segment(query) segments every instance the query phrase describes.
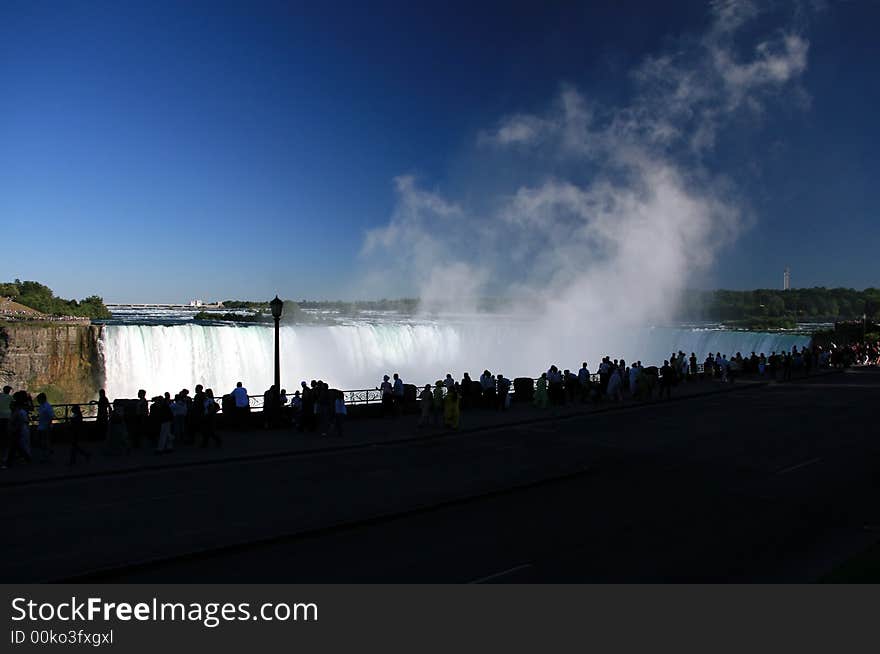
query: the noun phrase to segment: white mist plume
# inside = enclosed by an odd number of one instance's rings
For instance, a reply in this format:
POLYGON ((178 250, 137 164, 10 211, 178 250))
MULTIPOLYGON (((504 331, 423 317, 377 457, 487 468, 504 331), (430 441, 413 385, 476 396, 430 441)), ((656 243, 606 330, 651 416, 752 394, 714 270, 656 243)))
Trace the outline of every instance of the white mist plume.
POLYGON ((759 119, 771 99, 786 90, 805 95, 796 82, 807 66, 808 41, 794 31, 779 31, 743 52, 737 40, 741 28, 761 13, 755 2, 713 2, 713 24, 702 37, 681 40, 679 49, 647 58, 630 73, 633 91, 626 107, 610 108, 593 103, 578 89, 565 85, 546 113, 509 115, 478 135, 476 147, 498 157, 502 152, 530 162, 533 181, 490 198, 492 209, 479 211, 419 187, 411 176, 397 178, 398 207, 387 225, 368 233, 363 252, 388 267, 386 274, 411 281, 427 310, 471 308, 479 295, 503 295, 517 299, 534 311, 564 320, 613 314, 615 324, 644 324, 669 317, 688 279, 711 265, 719 249, 733 240, 749 216, 726 180, 711 174, 703 163, 719 133, 735 116, 759 119))

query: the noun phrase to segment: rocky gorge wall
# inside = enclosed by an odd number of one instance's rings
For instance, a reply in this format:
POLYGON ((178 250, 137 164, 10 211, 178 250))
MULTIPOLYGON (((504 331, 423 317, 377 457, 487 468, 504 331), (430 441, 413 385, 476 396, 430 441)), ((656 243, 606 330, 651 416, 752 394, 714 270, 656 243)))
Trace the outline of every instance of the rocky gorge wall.
POLYGON ((96 398, 98 389, 102 387, 104 378, 103 365, 99 345, 102 326, 78 323, 68 324, 56 322, 11 322, 0 322, 0 386, 10 385, 15 390, 26 389, 33 394, 45 392, 52 403, 84 402, 96 398))

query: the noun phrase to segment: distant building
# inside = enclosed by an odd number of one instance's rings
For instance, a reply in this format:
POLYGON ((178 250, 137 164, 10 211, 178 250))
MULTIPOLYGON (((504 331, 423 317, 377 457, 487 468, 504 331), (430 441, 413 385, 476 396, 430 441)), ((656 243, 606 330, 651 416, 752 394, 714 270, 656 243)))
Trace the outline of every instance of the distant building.
POLYGON ((190 303, 189 303, 191 307, 201 307, 204 305, 203 301, 198 299, 195 299, 190 301, 190 303))
POLYGON ((791 290, 791 274, 790 267, 786 266, 784 270, 783 281, 783 290, 787 291, 791 290))

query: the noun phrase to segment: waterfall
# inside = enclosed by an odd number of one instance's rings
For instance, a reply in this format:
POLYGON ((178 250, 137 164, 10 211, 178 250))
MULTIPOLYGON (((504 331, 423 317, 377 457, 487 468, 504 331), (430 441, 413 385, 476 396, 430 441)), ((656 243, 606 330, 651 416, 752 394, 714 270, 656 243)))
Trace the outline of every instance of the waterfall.
MULTIPOLYGON (((476 321, 405 323, 400 322, 281 327, 281 383, 292 393, 302 380, 321 379, 340 389, 376 388, 383 374, 398 372, 407 383, 432 383, 449 372, 458 380, 466 370, 475 380, 485 367, 511 378, 518 376, 536 376, 552 363, 576 370, 584 360, 593 371, 602 355, 642 360, 645 365, 658 364, 673 351, 695 352, 702 362, 708 352, 737 353, 782 351, 809 343, 809 336, 769 333, 673 328, 603 329, 600 336, 590 325, 555 325, 542 321, 520 321, 496 318, 476 321)), ((138 389, 144 388, 150 396, 202 384, 220 394, 228 393, 241 380, 252 394, 263 392, 273 382, 273 328, 264 326, 215 326, 187 323, 174 325, 107 325, 101 333, 107 391, 110 398, 135 397, 138 389)))

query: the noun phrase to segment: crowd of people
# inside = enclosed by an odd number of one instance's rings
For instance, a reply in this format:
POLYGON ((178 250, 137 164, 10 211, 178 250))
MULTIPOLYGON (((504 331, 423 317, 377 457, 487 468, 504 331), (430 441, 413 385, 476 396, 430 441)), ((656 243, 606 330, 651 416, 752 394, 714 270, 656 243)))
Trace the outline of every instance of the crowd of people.
MULTIPOLYGON (((552 365, 536 379, 513 380, 485 369, 476 381, 466 371, 458 382, 450 374, 414 390, 411 400, 419 405, 418 427, 443 426, 454 431, 460 427, 463 411, 474 408, 509 410, 513 391, 540 409, 574 403, 651 399, 656 395, 669 399, 676 384, 714 379, 731 384, 741 373, 783 382, 828 366, 880 365, 880 343, 875 342, 828 350, 818 346, 795 348, 790 351, 728 356, 719 352, 700 360, 695 353, 675 352, 658 367, 604 356, 593 373, 585 362, 575 371, 552 365)), ((108 454, 119 454, 151 446, 157 455, 173 452, 176 444, 223 446, 215 418, 222 411, 227 416, 226 429, 252 428, 251 397, 240 382, 218 401, 212 389, 197 385, 192 395, 188 389, 147 398, 146 390, 138 390, 137 399, 110 401, 103 389, 91 404, 95 422, 84 423, 82 405, 68 405, 66 416, 70 466, 80 459, 92 456, 80 444, 89 428, 108 454)), ((345 394, 320 380, 311 380, 291 395, 273 385, 263 394, 262 417, 264 428, 285 427, 301 432, 342 437, 348 411, 345 394)), ((52 428, 57 415, 44 392, 33 398, 26 392, 6 386, 0 394, 0 437, 6 437, 0 466, 11 467, 21 461, 48 460, 53 456, 52 428)), ((382 416, 399 417, 408 401, 407 387, 398 373, 383 377, 379 390, 382 416)))
MULTIPOLYGON (((644 366, 640 360, 629 364, 623 359, 603 358, 593 374, 585 361, 576 371, 552 365, 535 380, 526 379, 522 391, 531 395, 532 404, 540 409, 578 402, 622 401, 626 397, 638 400, 649 400, 657 393, 660 398, 670 398, 674 387, 680 383, 714 379, 730 384, 741 374, 750 374, 761 378, 791 380, 793 374, 809 375, 811 371, 831 365, 831 353, 820 347, 793 347, 790 352, 753 353, 744 357, 740 352, 730 356, 718 352, 700 360, 694 352, 689 355, 681 351, 674 353, 659 366, 644 366)), ((419 427, 444 424, 452 430, 460 426, 462 408, 474 407, 491 408, 503 411, 510 407, 512 382, 502 374, 485 370, 475 382, 466 371, 460 381, 455 381, 450 373, 442 380, 424 386, 418 394, 420 408, 419 427)), ((392 382, 385 376, 381 386, 384 414, 399 415, 404 395, 402 380, 396 372, 392 382)))

